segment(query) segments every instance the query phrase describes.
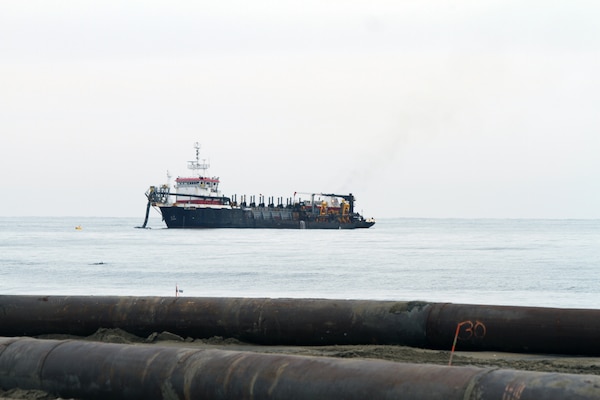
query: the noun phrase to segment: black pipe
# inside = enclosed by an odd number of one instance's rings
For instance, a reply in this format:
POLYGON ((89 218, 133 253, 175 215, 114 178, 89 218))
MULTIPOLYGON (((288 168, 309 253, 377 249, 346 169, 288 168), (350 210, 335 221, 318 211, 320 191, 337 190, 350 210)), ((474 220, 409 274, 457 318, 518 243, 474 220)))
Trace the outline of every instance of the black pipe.
POLYGON ((591 375, 579 375, 502 370, 483 368, 408 364, 377 360, 342 359, 265 354, 245 352, 136 345, 111 344, 95 342, 0 338, 0 387, 44 390, 62 397, 93 399, 194 399, 199 398, 222 399, 366 399, 438 399, 451 400, 520 399, 596 399, 600 397, 600 377, 591 375))
POLYGON ((177 297, 12 296, 2 295, 0 299, 0 336, 15 336, 60 333, 87 336, 102 328, 119 328, 140 336, 147 336, 154 332, 169 331, 185 337, 204 338, 215 336, 232 337, 246 342, 276 345, 392 344, 450 350, 457 331, 457 349, 563 354, 600 355, 600 310, 453 304, 414 302, 308 299, 198 298, 177 297))
POLYGON ((139 226, 135 228, 139 228, 143 229, 146 228, 147 223, 148 221, 151 204, 151 203, 150 199, 147 204, 146 209, 145 218, 143 223, 142 226, 139 226))
POLYGON ((442 349, 446 349, 452 343, 458 327, 457 350, 499 350, 509 352, 548 353, 592 355, 600 355, 600 310, 502 306, 455 304, 432 304, 427 324, 427 337, 428 347, 442 349))
POLYGON ((169 331, 185 337, 204 338, 215 336, 232 337, 248 342, 265 344, 316 345, 366 343, 394 343, 412 346, 424 346, 426 342, 425 328, 429 305, 421 302, 409 302, 344 300, 221 298, 82 296, 20 296, 0 295, 0 336, 16 336, 61 333, 84 336, 92 334, 99 328, 119 328, 140 336, 147 336, 154 332, 169 331))

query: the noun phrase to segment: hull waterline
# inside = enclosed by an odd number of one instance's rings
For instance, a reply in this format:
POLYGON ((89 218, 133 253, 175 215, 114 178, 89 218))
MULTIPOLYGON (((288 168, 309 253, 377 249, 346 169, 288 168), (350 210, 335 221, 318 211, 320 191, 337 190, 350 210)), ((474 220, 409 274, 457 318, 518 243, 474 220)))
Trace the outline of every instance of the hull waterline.
POLYGON ((302 220, 301 213, 285 209, 270 208, 236 209, 190 208, 165 206, 159 207, 165 222, 168 228, 232 228, 245 229, 249 228, 278 229, 345 229, 368 228, 372 226, 374 222, 357 218, 353 220, 342 221, 338 218, 324 218, 320 220, 306 217, 302 220))

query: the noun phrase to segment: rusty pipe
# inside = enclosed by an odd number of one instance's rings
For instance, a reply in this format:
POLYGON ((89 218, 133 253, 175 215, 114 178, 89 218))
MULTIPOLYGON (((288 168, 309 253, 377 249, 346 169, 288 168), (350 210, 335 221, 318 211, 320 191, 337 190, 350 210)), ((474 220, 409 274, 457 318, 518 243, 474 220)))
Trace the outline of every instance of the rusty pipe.
POLYGON ((452 343, 458 327, 457 350, 495 351, 592 355, 600 355, 600 310, 501 306, 435 303, 431 305, 427 322, 427 348, 448 349, 452 343))
POLYGON ((458 327, 457 349, 591 355, 600 355, 600 310, 476 305, 412 302, 309 299, 198 298, 175 297, 10 296, 0 296, 0 336, 14 336, 59 333, 88 336, 100 328, 119 328, 140 336, 147 336, 154 332, 169 331, 185 337, 203 338, 215 336, 230 337, 253 343, 277 345, 394 344, 450 350, 458 327))
POLYGON ((59 396, 92 399, 108 398, 121 399, 189 399, 200 398, 223 399, 326 399, 333 398, 356 399, 476 399, 480 400, 491 399, 595 399, 600 397, 600 377, 589 375, 555 374, 470 367, 454 367, 397 363, 386 361, 262 354, 246 352, 184 348, 113 344, 79 341, 42 340, 27 338, 0 338, 0 386, 5 390, 15 388, 44 390, 59 396))
POLYGON ((204 338, 215 336, 231 337, 248 342, 263 344, 317 345, 338 344, 373 343, 383 344, 392 343, 422 347, 425 343, 425 328, 429 305, 422 302, 413 302, 305 299, 146 297, 88 296, 5 296, 0 296, 0 336, 16 336, 58 333, 88 336, 100 328, 120 328, 136 335, 147 336, 154 332, 169 331, 185 337, 204 338))

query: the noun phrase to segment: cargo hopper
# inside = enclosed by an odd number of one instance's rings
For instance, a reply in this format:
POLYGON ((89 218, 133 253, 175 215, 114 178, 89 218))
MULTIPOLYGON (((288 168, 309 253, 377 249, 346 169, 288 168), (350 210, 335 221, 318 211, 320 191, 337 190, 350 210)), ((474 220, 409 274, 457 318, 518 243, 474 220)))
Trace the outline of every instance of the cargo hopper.
POLYGON ((268 228, 291 229, 346 229, 369 228, 375 224, 374 219, 367 219, 355 211, 355 199, 352 193, 346 194, 322 193, 296 193, 291 197, 273 197, 237 195, 229 197, 222 195, 219 189, 220 177, 207 177, 206 172, 210 165, 200 160, 199 152, 200 146, 196 143, 196 160, 188 162, 188 168, 196 172, 192 177, 177 177, 172 188, 170 184, 150 187, 145 193, 148 200, 145 220, 142 228, 146 228, 150 207, 158 209, 167 228, 268 228))

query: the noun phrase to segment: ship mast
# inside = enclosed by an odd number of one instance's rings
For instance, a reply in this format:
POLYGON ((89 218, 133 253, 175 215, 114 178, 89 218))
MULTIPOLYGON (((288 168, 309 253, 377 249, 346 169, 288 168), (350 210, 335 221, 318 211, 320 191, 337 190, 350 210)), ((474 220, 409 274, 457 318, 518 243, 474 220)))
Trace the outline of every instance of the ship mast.
POLYGON ((195 170, 203 170, 202 174, 198 175, 202 176, 206 174, 206 170, 208 169, 210 165, 204 161, 206 161, 204 158, 201 163, 200 161, 200 157, 199 152, 201 147, 199 143, 195 142, 194 146, 196 150, 196 160, 192 161, 188 161, 188 166, 187 164, 188 169, 195 170))

